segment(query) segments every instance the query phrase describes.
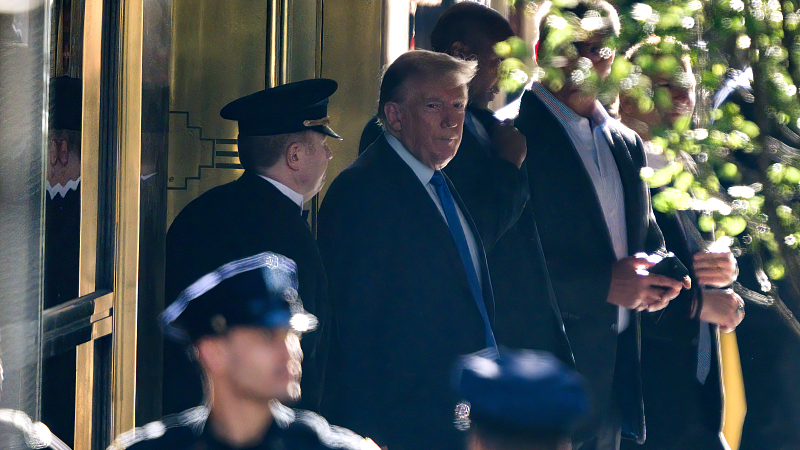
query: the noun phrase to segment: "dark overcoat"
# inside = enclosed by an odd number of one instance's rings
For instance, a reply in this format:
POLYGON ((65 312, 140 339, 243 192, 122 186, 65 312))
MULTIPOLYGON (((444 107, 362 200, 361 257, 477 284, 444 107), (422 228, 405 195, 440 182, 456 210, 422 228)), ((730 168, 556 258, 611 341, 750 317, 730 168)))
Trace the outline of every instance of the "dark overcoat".
MULTIPOLYGON (((412 170, 390 146, 384 137, 380 137, 350 166, 333 181, 322 204, 319 220, 319 248, 329 273, 333 328, 330 359, 323 392, 322 413, 332 423, 347 427, 393 450, 415 450, 425 448, 448 450, 463 449, 465 439, 453 426, 454 412, 459 400, 451 386, 450 374, 457 357, 482 349, 486 344, 484 323, 471 292, 465 270, 447 224, 426 190, 412 170)), ((478 232, 472 224, 472 232, 478 240, 481 264, 483 296, 491 320, 494 312, 492 290, 478 232)), ((468 219, 469 214, 451 183, 446 179, 457 203, 468 219)))
MULTIPOLYGON (((229 262, 266 251, 277 253, 294 260, 297 265, 299 286, 298 292, 306 310, 318 317, 320 324, 317 330, 303 335, 301 342, 304 353, 302 386, 303 396, 301 405, 312 410, 318 409, 319 392, 326 356, 324 336, 327 332, 327 280, 315 239, 306 221, 301 215, 301 208, 282 193, 268 181, 248 171, 235 181, 211 189, 187 205, 176 218, 168 231, 166 249, 166 297, 168 303, 175 299, 181 291, 202 276, 229 262)), ((183 350, 176 344, 168 342, 165 347, 164 400, 164 414, 176 413, 199 403, 202 396, 199 377, 183 355, 183 350)))
MULTIPOLYGON (((639 439, 644 438, 644 423, 640 373, 640 342, 639 313, 632 313, 630 324, 624 332, 617 334, 618 307, 607 302, 612 270, 616 258, 602 210, 591 179, 575 147, 559 121, 531 90, 523 94, 515 125, 526 136, 528 147, 526 162, 531 194, 531 202, 553 286, 574 356, 577 370, 587 378, 595 407, 595 424, 609 421, 615 404, 620 407, 623 435, 639 439)), ((611 138, 609 144, 617 164, 624 192, 629 256, 639 252, 652 252, 663 246, 663 240, 653 217, 648 188, 638 174, 645 163, 642 140, 636 134, 612 119, 607 125, 611 138)))

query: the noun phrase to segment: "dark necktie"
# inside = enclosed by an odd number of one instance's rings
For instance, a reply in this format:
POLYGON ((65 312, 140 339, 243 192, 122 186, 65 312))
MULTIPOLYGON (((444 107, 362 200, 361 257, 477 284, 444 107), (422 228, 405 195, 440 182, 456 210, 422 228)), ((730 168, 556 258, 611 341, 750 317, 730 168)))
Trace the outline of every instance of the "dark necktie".
POLYGON ((466 237, 456 210, 454 200, 444 179, 441 172, 437 170, 429 182, 434 187, 442 205, 447 223, 461 258, 469 283, 472 293, 482 317, 485 325, 486 335, 486 345, 490 348, 496 349, 497 345, 492 330, 481 289, 476 270, 473 263, 466 237))

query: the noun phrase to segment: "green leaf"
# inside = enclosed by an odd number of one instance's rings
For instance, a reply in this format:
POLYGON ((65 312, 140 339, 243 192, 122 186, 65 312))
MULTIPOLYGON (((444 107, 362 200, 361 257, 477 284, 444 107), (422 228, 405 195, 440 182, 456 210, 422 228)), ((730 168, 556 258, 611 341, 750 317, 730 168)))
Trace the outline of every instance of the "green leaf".
POLYGON ((739 172, 738 168, 735 164, 731 163, 724 163, 717 173, 719 177, 728 181, 736 181, 739 176, 739 172))
POLYGON ((686 172, 681 172, 676 178, 674 183, 674 187, 682 192, 686 192, 692 184, 694 180, 694 176, 690 173, 686 172))
POLYGON ((800 183, 800 171, 796 168, 791 166, 787 166, 785 170, 784 177, 784 181, 791 184, 796 184, 800 183))
POLYGON ((739 216, 727 216, 720 219, 719 224, 720 228, 729 236, 736 236, 742 233, 747 227, 747 223, 745 219, 739 216))
POLYGON ((715 228, 715 221, 712 216, 706 215, 701 215, 698 220, 698 226, 701 231, 708 233, 712 232, 715 228))
POLYGON ((749 121, 742 121, 741 125, 739 126, 739 130, 746 134, 750 139, 754 139, 760 134, 760 130, 758 126, 754 123, 749 121))
POLYGON ((775 280, 779 280, 783 278, 785 274, 785 267, 779 262, 775 260, 771 260, 773 261, 768 262, 765 268, 765 270, 770 279, 775 280))

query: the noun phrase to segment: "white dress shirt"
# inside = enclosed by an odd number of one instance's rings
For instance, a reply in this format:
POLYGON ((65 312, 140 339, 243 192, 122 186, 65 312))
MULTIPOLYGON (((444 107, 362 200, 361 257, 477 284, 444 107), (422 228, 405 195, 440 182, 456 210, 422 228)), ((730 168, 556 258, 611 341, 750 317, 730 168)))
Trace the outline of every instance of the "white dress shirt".
POLYGON ((277 189, 300 207, 300 211, 302 215, 302 209, 304 202, 304 197, 302 194, 298 193, 285 185, 275 180, 265 176, 259 174, 258 176, 266 180, 276 187, 277 189))
MULTIPOLYGON (((612 120, 603 107, 597 101, 591 119, 580 116, 559 100, 545 87, 540 83, 533 83, 532 92, 540 99, 563 126, 576 149, 591 180, 603 213, 609 235, 617 260, 627 257, 628 253, 624 190, 614 156, 610 147, 611 137, 607 124, 612 120)), ((628 316, 627 309, 620 307, 618 330, 622 331, 628 326, 628 316)))

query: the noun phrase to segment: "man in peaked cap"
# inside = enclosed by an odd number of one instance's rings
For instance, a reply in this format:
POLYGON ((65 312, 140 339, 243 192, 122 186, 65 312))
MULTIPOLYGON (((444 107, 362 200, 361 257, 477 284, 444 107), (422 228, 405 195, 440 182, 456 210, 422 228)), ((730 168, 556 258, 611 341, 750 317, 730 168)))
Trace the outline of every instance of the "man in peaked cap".
POLYGON ((279 403, 290 399, 297 383, 299 360, 302 356, 298 342, 298 333, 312 329, 317 319, 305 312, 297 293, 297 267, 293 261, 281 255, 265 252, 228 263, 205 275, 185 289, 161 315, 161 323, 168 338, 194 347, 207 384, 207 406, 196 407, 120 435, 110 449, 225 449, 238 448, 261 449, 373 449, 374 444, 345 429, 330 426, 322 417, 307 411, 290 409, 279 403))
POLYGON ((570 435, 580 421, 587 417, 590 407, 587 389, 581 376, 558 360, 551 353, 529 350, 502 350, 497 354, 483 351, 463 357, 456 366, 455 375, 456 389, 465 400, 456 417, 456 426, 460 429, 469 431, 468 450, 567 450, 571 448, 570 435))
MULTIPOLYGON (((231 102, 222 109, 221 116, 239 123, 238 149, 244 173, 238 180, 212 189, 193 201, 181 211, 168 230, 166 246, 166 299, 175 299, 181 291, 203 275, 227 262, 265 251, 277 252, 294 260, 298 267, 299 293, 309 311, 319 318, 320 324, 316 331, 305 335, 302 345, 305 352, 302 407, 317 410, 318 391, 326 357, 323 335, 327 332, 327 280, 314 236, 301 214, 303 204, 321 190, 331 153, 326 143, 326 137, 341 139, 328 125, 327 109, 328 99, 337 89, 337 82, 326 79, 313 79, 283 85, 254 93, 231 102)), ((201 384, 182 348, 167 341, 165 345, 163 399, 163 413, 175 413, 198 404, 202 398, 201 384)))

